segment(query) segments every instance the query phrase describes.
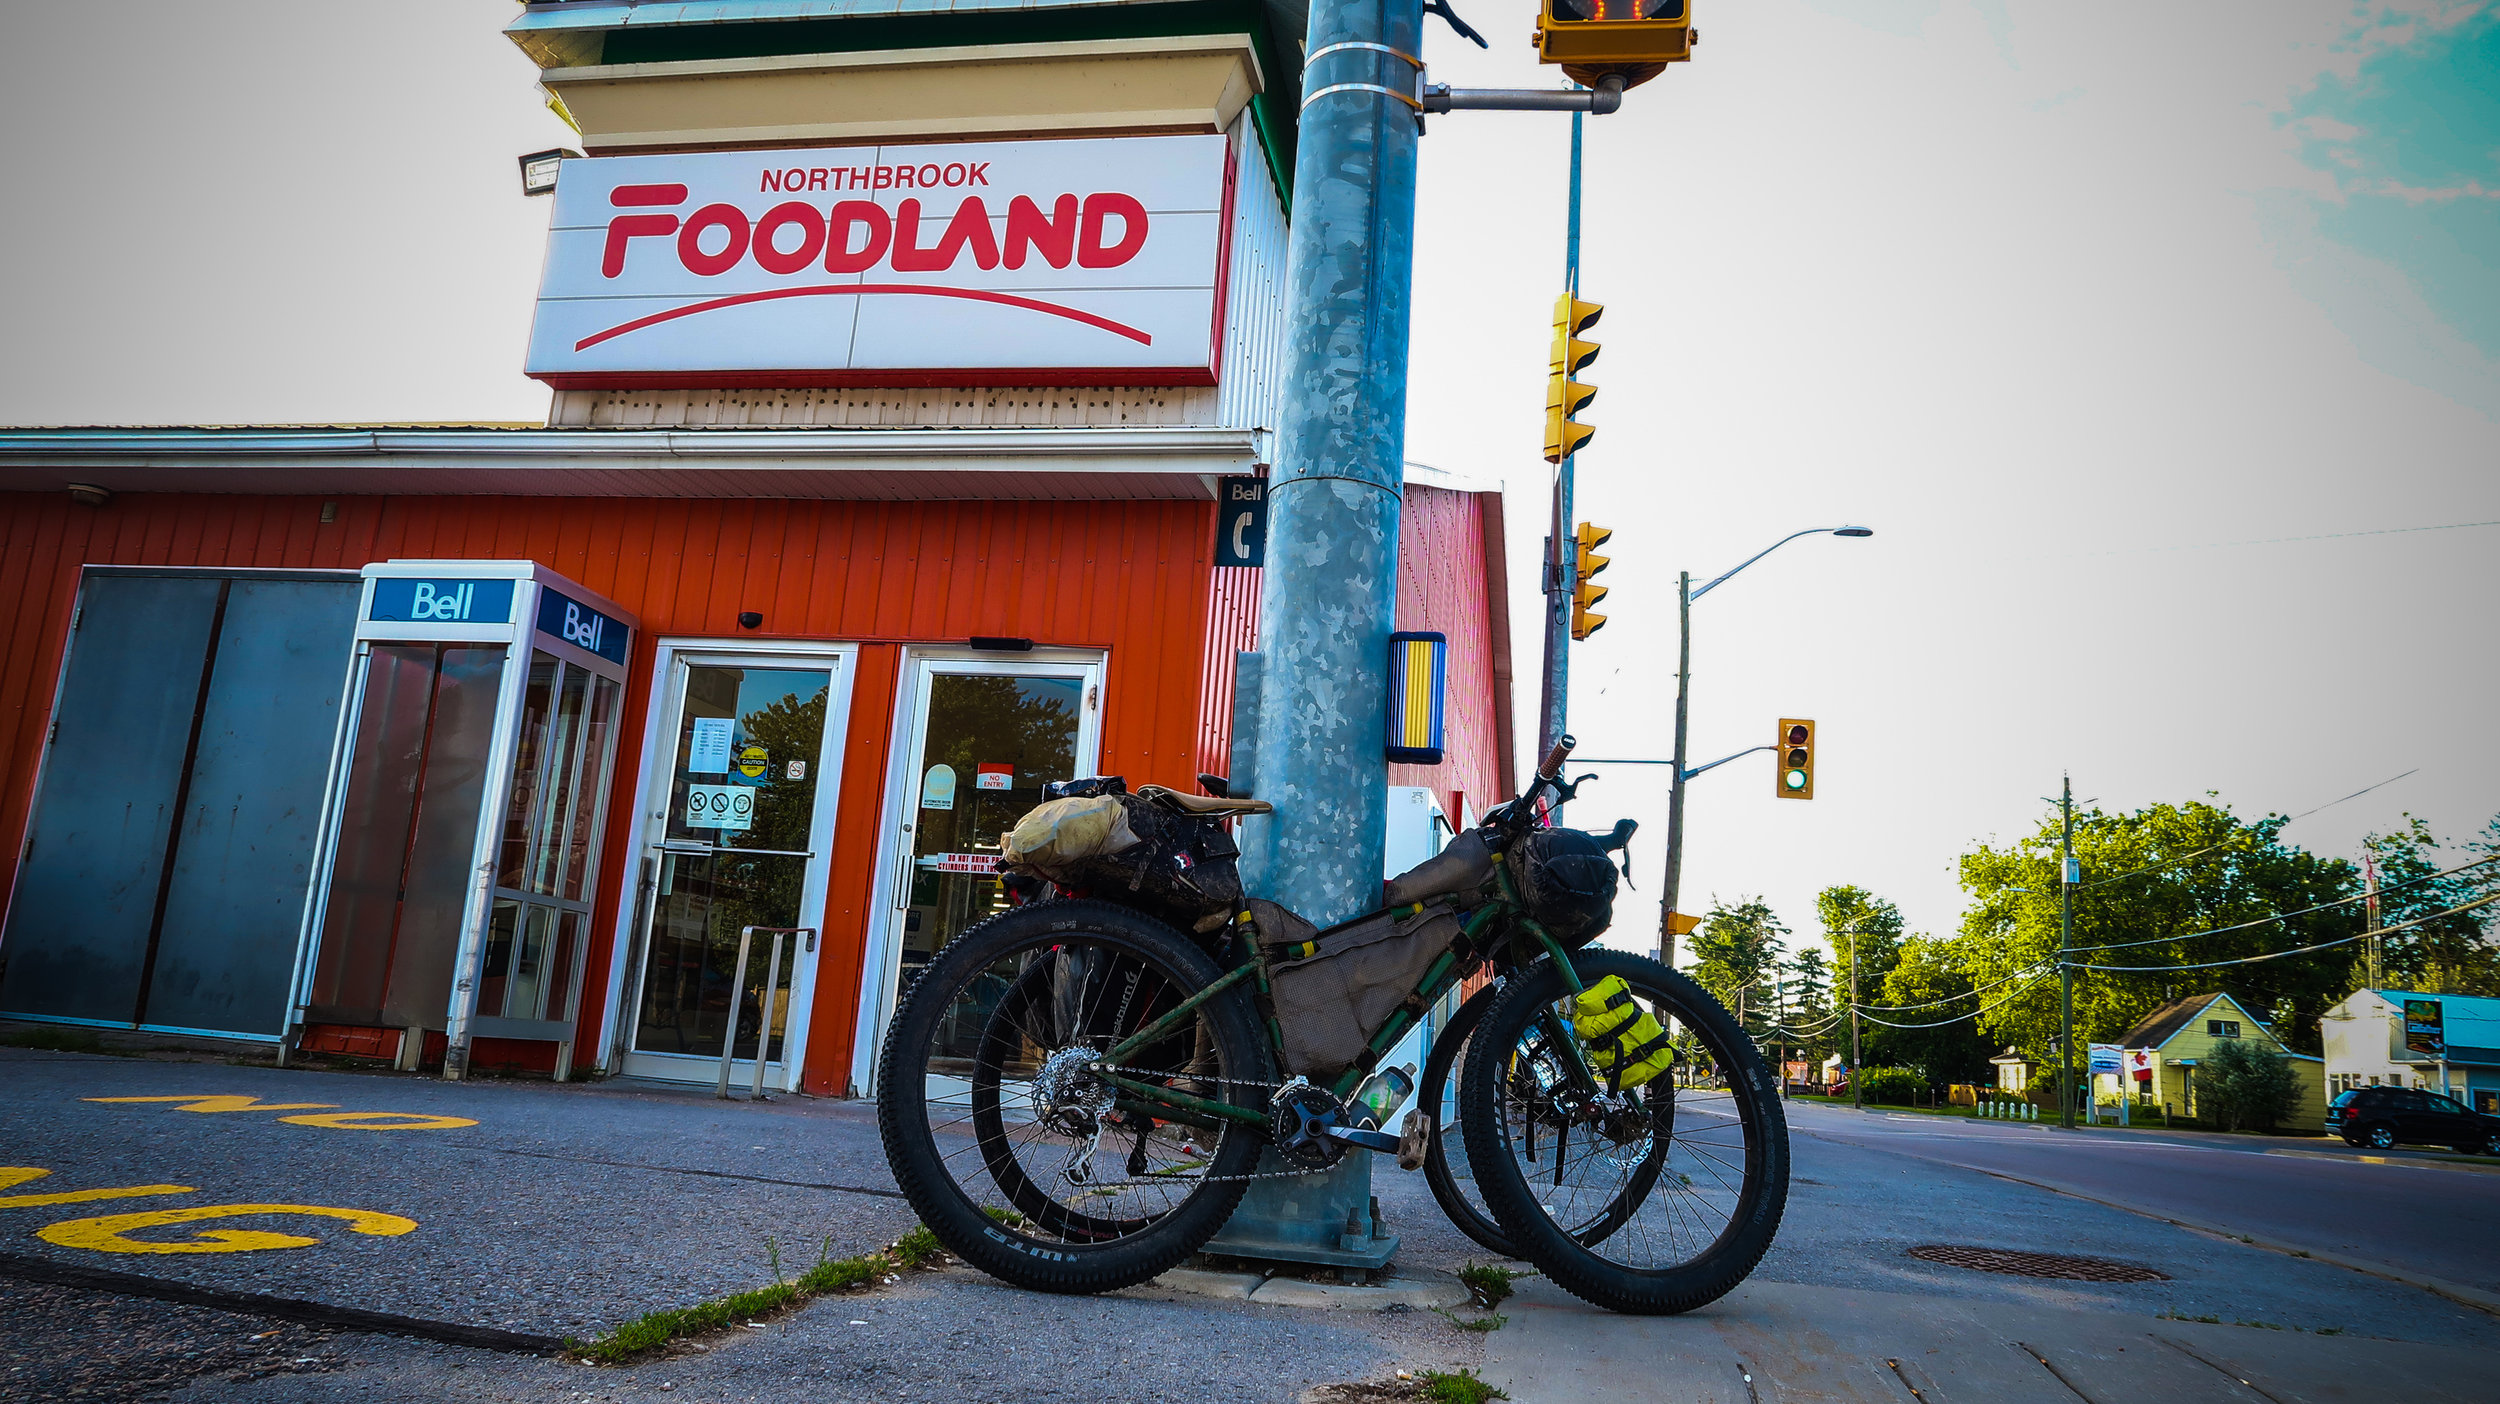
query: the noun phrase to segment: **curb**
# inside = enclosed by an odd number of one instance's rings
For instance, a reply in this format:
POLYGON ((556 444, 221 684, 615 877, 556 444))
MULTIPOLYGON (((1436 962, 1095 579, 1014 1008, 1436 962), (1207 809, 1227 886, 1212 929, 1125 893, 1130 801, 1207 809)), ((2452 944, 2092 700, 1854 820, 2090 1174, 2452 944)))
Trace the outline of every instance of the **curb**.
POLYGON ((1288 1277, 1184 1267, 1175 1268, 1152 1280, 1152 1285, 1204 1297, 1307 1309, 1381 1311, 1396 1309, 1419 1310, 1458 1306, 1471 1299, 1467 1288, 1454 1278, 1438 1273, 1422 1278, 1394 1278, 1380 1286, 1316 1283, 1288 1277))
POLYGON ((2263 1152, 2268 1155, 2320 1160, 2343 1163, 2357 1163, 2443 1170, 2477 1174, 2500 1174, 2500 1164, 2480 1164, 2428 1157, 2393 1157, 2355 1153, 2338 1154, 2332 1152, 2277 1149, 2263 1152))
POLYGON ((559 1338, 252 1293, 224 1290, 126 1272, 73 1265, 12 1253, 0 1253, 0 1277, 120 1295, 141 1297, 259 1317, 355 1331, 402 1336, 507 1353, 553 1356, 562 1352, 565 1343, 559 1338))

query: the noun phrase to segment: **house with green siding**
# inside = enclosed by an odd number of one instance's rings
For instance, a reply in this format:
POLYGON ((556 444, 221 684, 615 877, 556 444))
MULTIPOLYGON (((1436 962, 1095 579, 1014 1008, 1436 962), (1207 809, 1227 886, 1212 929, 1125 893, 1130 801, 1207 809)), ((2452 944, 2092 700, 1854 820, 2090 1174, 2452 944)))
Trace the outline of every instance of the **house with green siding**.
MULTIPOLYGON (((2154 1010, 2120 1038, 2123 1048, 2149 1052, 2150 1081, 2132 1090, 2158 1104, 2169 1118, 2198 1118, 2195 1072, 2216 1044, 2229 1040, 2254 1041, 2290 1063, 2298 1081, 2300 1100, 2280 1126, 2288 1131, 2323 1131, 2326 1101, 2323 1059, 2290 1051, 2266 1023, 2253 1016, 2226 993, 2206 993, 2179 999, 2154 1010)), ((2095 1091, 2116 1092, 2123 1074, 2095 1077, 2095 1091)))

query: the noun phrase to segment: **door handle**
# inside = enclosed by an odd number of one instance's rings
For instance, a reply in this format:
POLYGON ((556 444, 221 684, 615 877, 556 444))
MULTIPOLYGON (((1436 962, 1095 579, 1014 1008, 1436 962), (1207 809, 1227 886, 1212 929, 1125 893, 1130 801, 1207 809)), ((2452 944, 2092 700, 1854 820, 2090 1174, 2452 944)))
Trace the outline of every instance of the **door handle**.
POLYGON ((906 910, 910 906, 911 883, 916 857, 910 837, 910 832, 907 826, 900 841, 900 863, 896 879, 896 910, 906 910))

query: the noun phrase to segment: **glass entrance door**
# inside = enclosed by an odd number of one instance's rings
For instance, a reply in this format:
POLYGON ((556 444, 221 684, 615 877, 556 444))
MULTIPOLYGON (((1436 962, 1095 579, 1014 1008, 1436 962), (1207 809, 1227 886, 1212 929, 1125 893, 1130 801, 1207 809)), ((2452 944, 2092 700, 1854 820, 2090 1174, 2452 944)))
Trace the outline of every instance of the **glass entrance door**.
POLYGON ((887 929, 869 995, 877 1003, 862 1028, 874 1030, 873 1051, 895 1003, 933 956, 957 935, 1006 906, 995 868, 1004 837, 1041 800, 1043 784, 1094 773, 1098 748, 1100 663, 916 659, 906 686, 905 745, 889 789, 887 929))
POLYGON ((784 1074, 767 1080, 785 1088, 803 1041, 803 1012, 821 936, 785 939, 778 967, 767 971, 771 934, 757 933, 743 980, 735 969, 742 929, 817 926, 831 808, 824 766, 836 681, 837 659, 742 661, 681 658, 674 668, 674 726, 661 734, 673 751, 668 772, 646 779, 647 837, 656 869, 625 1069, 629 1074, 691 1080, 716 1077, 725 1041, 737 1061, 781 1064, 784 1074))

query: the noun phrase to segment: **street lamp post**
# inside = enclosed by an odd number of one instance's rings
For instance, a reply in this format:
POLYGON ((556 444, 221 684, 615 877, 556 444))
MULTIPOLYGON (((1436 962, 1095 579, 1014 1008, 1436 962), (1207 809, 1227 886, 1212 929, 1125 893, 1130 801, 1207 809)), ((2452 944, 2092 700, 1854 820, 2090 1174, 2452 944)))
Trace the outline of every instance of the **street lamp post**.
POLYGON ((1790 534, 1696 589, 1692 587, 1689 572, 1679 573, 1679 664, 1660 932, 1659 949, 1662 962, 1673 966, 1675 941, 1673 919, 1679 899, 1684 832, 1683 816, 1685 787, 1693 772, 1688 772, 1687 732, 1689 711, 1690 609, 1692 602, 1785 544, 1806 535, 1827 534, 1856 538, 1873 536, 1871 527, 1849 525, 1808 529, 1790 534))

